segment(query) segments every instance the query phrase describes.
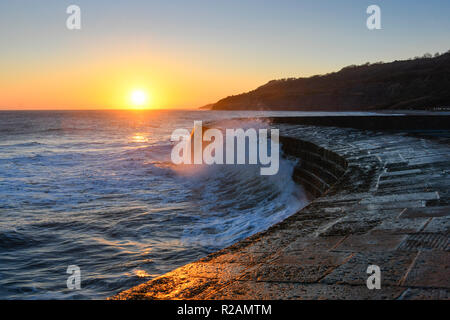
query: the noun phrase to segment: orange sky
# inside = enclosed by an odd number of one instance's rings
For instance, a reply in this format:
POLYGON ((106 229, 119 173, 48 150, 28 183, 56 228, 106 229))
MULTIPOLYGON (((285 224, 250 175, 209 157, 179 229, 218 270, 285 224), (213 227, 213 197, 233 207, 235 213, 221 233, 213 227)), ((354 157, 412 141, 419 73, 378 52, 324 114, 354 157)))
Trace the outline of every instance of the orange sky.
POLYGON ((399 60, 430 53, 447 51, 450 22, 447 15, 450 5, 438 0, 415 2, 404 0, 382 2, 382 30, 370 31, 366 28, 367 3, 358 0, 290 1, 231 0, 223 1, 195 0, 126 0, 76 0, 81 9, 81 30, 67 30, 66 25, 68 2, 58 0, 40 0, 28 5, 16 0, 1 0, 0 8, 0 109, 113 109, 133 108, 130 97, 133 90, 144 90, 149 97, 148 108, 197 108, 230 95, 249 91, 273 79, 308 76, 336 71, 347 65, 370 62, 399 60))
POLYGON ((114 109, 133 108, 130 97, 133 90, 143 90, 149 95, 148 108, 196 108, 205 104, 217 101, 221 97, 241 92, 247 88, 253 88, 266 80, 261 78, 248 76, 238 80, 232 72, 226 70, 226 64, 223 68, 209 69, 203 64, 193 60, 187 63, 167 54, 150 53, 146 50, 139 50, 139 54, 104 54, 106 50, 96 53, 90 53, 88 58, 73 53, 64 55, 64 59, 51 57, 29 65, 15 66, 4 66, 0 78, 0 109, 114 109), (218 83, 217 74, 221 75, 218 83))

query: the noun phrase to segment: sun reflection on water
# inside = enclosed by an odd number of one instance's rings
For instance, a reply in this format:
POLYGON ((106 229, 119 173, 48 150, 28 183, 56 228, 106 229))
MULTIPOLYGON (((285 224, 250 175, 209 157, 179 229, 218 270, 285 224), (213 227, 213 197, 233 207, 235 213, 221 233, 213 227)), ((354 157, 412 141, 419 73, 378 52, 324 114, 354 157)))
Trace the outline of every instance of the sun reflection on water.
POLYGON ((145 142, 149 141, 148 140, 143 134, 136 134, 131 138, 132 142, 140 143, 145 142))

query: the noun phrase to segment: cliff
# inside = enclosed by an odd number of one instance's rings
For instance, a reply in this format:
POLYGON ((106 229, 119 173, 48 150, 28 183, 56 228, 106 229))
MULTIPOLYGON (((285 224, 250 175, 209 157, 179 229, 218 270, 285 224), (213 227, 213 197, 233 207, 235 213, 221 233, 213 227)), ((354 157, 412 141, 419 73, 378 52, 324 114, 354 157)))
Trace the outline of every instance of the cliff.
POLYGON ((272 81, 250 92, 228 97, 208 106, 213 110, 296 110, 313 111, 367 110, 382 109, 430 109, 450 106, 450 52, 434 57, 429 55, 411 60, 396 61, 389 63, 377 63, 346 67, 337 72, 305 78, 292 78, 272 81))

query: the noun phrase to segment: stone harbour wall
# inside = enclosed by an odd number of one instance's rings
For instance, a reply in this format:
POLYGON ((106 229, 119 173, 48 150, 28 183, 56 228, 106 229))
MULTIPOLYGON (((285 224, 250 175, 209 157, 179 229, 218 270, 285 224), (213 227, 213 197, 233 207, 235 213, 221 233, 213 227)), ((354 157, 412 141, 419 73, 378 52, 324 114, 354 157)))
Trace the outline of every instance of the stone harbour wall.
POLYGON ((318 197, 325 193, 333 184, 337 182, 347 169, 348 163, 344 158, 333 152, 309 142, 289 137, 281 136, 280 141, 284 154, 299 159, 299 163, 294 169, 293 179, 304 187, 307 192, 314 197, 318 197))
MULTIPOLYGON (((112 299, 450 299, 450 179, 450 131, 442 126, 437 134, 432 124, 416 126, 414 132, 391 131, 386 128, 367 130, 352 128, 351 123, 337 123, 335 118, 332 122, 336 126, 322 126, 324 120, 317 125, 303 119, 274 119, 273 126, 279 128, 285 153, 300 157, 300 162, 293 175, 315 198, 308 206, 267 230, 254 235, 220 251, 135 287, 117 294, 112 299), (367 269, 368 265, 378 265, 381 271, 381 290, 369 290, 367 286, 367 269)), ((370 122, 370 116, 362 121, 370 122)))

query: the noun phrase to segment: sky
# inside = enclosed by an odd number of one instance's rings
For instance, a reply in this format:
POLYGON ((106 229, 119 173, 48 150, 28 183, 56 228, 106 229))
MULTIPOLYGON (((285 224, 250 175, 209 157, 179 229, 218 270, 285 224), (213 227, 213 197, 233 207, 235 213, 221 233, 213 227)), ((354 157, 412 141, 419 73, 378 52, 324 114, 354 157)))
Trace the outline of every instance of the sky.
POLYGON ((450 50, 450 1, 436 0, 419 1, 403 0, 272 0, 158 0, 1 0, 0 5, 0 109, 118 109, 135 107, 129 96, 139 90, 148 96, 145 108, 197 108, 227 96, 249 91, 273 79, 292 77, 304 77, 336 71, 347 65, 369 62, 401 60, 429 53, 444 52, 450 50), (73 3, 81 8, 81 30, 69 30, 66 26, 66 8, 73 3), (381 30, 367 30, 367 6, 377 4, 381 9, 381 30))

